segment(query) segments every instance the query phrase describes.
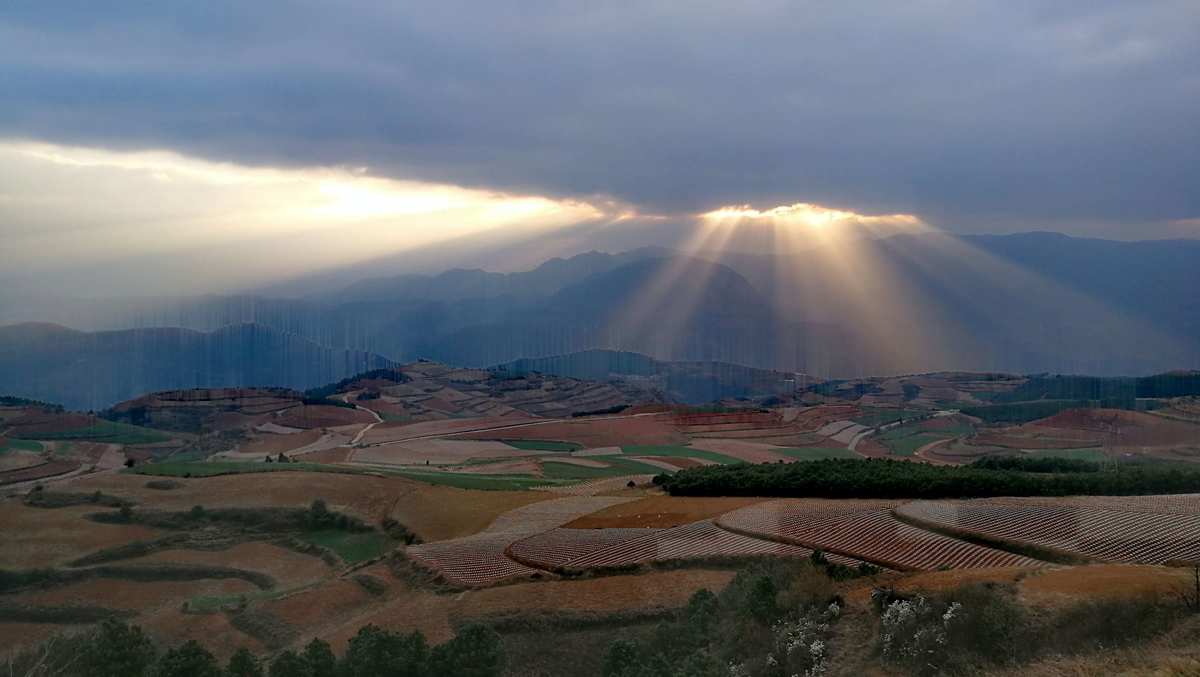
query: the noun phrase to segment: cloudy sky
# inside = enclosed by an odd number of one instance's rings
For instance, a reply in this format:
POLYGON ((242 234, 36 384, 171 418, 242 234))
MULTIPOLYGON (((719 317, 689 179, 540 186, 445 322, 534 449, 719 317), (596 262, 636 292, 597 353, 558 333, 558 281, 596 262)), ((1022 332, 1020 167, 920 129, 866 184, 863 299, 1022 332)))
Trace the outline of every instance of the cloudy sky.
POLYGON ((661 241, 706 213, 742 204, 748 218, 780 208, 854 224, 886 217, 961 233, 1047 230, 1124 239, 1200 236, 1200 3, 1193 1, 1036 0, 871 2, 360 2, 122 2, 9 0, 0 9, 0 262, 19 284, 60 283, 126 291, 154 275, 164 289, 184 288, 219 267, 226 284, 237 286, 450 241, 481 241, 500 232, 536 241, 548 232, 572 232, 570 242, 603 248, 608 231, 661 241))

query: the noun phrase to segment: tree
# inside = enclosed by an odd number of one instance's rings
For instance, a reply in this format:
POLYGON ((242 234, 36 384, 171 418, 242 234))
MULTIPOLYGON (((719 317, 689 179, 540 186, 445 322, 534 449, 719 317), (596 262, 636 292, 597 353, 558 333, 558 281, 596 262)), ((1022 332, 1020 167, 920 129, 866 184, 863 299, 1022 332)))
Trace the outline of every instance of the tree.
POLYGON ((184 644, 169 650, 160 657, 151 673, 152 677, 223 677, 222 671, 213 655, 195 640, 190 640, 184 644))
POLYGON ((303 658, 307 667, 309 677, 336 677, 337 667, 337 659, 328 643, 319 639, 314 638, 304 649, 303 658))
POLYGON ((434 649, 432 657, 433 673, 439 675, 454 675, 460 677, 500 677, 507 661, 501 638, 495 631, 485 625, 473 624, 467 626, 452 639, 434 649))
POLYGON ((126 677, 142 675, 155 661, 155 650, 152 642, 138 626, 131 626, 114 619, 108 619, 102 622, 98 630, 84 646, 81 655, 82 673, 96 677, 126 677))
POLYGON ((771 622, 778 614, 777 600, 778 590, 772 578, 767 575, 760 575, 755 578, 746 597, 746 612, 754 618, 762 622, 771 622))
POLYGON ((424 675, 429 660, 429 650, 424 636, 418 631, 403 636, 386 631, 374 625, 366 625, 350 641, 342 662, 341 670, 343 675, 357 677, 403 677, 424 675))
POLYGON ((286 650, 275 657, 270 666, 269 673, 269 677, 311 677, 307 664, 304 659, 291 650, 286 650))
POLYGON ((263 673, 258 660, 247 648, 243 647, 237 650, 231 657, 226 669, 226 674, 230 677, 263 677, 263 673))
POLYGON ((718 620, 719 604, 717 597, 707 588, 696 591, 690 598, 684 612, 685 619, 690 630, 700 638, 708 637, 718 620))
POLYGON ((633 640, 617 639, 610 644, 604 658, 602 669, 602 677, 632 677, 640 672, 641 662, 640 657, 641 649, 638 643, 633 640))

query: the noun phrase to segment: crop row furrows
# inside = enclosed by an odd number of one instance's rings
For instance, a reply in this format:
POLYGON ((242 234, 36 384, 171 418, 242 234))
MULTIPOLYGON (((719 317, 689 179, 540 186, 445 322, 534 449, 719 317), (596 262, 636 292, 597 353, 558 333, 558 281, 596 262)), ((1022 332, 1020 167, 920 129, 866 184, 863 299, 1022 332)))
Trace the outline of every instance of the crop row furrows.
POLYGON ((992 538, 1021 542, 1077 553, 1103 560, 1159 564, 1172 560, 1200 560, 1200 515, 1166 514, 1032 504, 1022 505, 1005 502, 982 502, 918 501, 897 509, 901 515, 992 538))
MULTIPOLYGON (((513 556, 524 562, 551 569, 566 568, 583 569, 626 566, 657 562, 715 557, 779 556, 808 557, 813 553, 807 548, 749 537, 719 528, 710 521, 706 520, 667 529, 638 529, 634 528, 589 530, 557 529, 514 543, 510 550, 513 556)), ((829 555, 830 561, 849 566, 857 566, 860 561, 836 555, 829 555)))
POLYGON ((996 498, 987 500, 988 504, 1011 505, 1019 507, 1036 505, 1058 507, 1064 506, 1091 509, 1102 509, 1127 512, 1138 512, 1160 514, 1172 514, 1193 515, 1200 514, 1200 494, 1177 494, 1176 495, 1120 496, 1037 497, 1021 498, 996 498))
POLYGON ((1036 566, 1043 564, 1036 560, 934 533, 908 525, 896 519, 887 507, 862 505, 857 511, 848 506, 840 510, 820 504, 810 505, 800 502, 776 501, 732 512, 719 518, 718 524, 743 533, 814 547, 894 567, 912 569, 1009 567, 1036 566))
POLYGON ((525 577, 540 573, 540 571, 514 561, 503 554, 508 544, 508 538, 498 537, 487 538, 470 538, 413 546, 407 549, 408 557, 420 565, 439 572, 448 582, 469 587, 492 585, 512 578, 525 577))
POLYGON ((580 516, 633 499, 610 497, 567 497, 532 504, 512 510, 502 515, 481 533, 457 539, 410 546, 406 551, 409 558, 420 565, 438 572, 451 583, 472 587, 491 585, 513 578, 530 576, 542 572, 510 559, 504 552, 514 541, 555 528, 580 516))

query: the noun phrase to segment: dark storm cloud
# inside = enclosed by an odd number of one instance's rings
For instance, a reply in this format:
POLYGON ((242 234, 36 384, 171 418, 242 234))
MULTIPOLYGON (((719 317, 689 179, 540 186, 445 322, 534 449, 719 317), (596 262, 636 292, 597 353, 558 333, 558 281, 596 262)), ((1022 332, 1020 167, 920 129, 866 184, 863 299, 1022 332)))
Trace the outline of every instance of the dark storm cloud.
POLYGON ((1200 5, 1193 0, 1173 2, 1020 1, 970 2, 747 2, 731 3, 443 2, 432 3, 350 2, 8 2, 0 10, 0 135, 113 148, 163 147, 215 159, 276 165, 363 165, 377 174, 557 195, 611 195, 652 213, 697 212, 725 203, 785 204, 806 201, 870 212, 913 212, 946 227, 970 230, 1064 221, 1130 224, 1195 218, 1200 210, 1200 5))

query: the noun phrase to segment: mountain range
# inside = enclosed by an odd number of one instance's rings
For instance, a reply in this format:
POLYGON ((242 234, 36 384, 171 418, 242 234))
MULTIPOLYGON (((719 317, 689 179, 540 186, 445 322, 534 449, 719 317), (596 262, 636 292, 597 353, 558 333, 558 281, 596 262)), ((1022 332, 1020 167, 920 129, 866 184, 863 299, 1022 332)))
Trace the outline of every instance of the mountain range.
POLYGON ((600 349, 633 352, 666 362, 719 362, 827 378, 944 370, 1085 373, 1100 375, 1140 375, 1200 365, 1200 240, 1125 242, 1075 238, 1053 233, 969 237, 928 233, 827 243, 772 254, 700 250, 686 254, 654 247, 616 254, 593 252, 549 260, 532 270, 510 273, 455 269, 438 274, 371 277, 294 299, 251 295, 95 300, 0 308, 0 322, 40 320, 99 334, 55 330, 47 342, 21 340, 32 329, 0 329, 0 392, 89 405, 154 389, 207 385, 276 385, 303 388, 349 375, 359 365, 429 359, 465 366, 487 366, 600 349), (80 383, 66 374, 85 363, 93 381, 84 394, 62 394, 80 383), (289 366, 297 358, 314 364, 289 366))

